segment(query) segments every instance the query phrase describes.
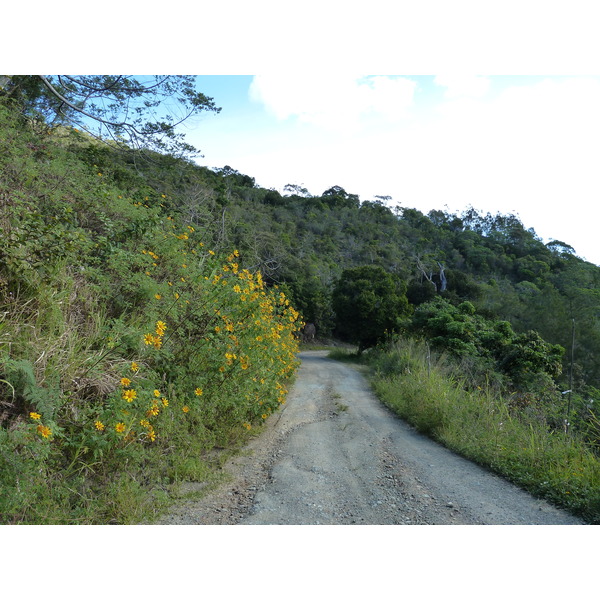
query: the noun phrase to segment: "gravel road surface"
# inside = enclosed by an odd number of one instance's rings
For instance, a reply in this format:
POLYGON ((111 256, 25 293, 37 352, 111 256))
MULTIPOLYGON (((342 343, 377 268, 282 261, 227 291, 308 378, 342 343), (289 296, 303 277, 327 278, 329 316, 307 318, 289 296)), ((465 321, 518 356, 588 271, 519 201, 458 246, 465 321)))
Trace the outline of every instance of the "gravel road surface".
POLYGON ((382 406, 357 368, 327 358, 327 351, 308 351, 300 353, 302 363, 284 408, 269 418, 261 434, 250 442, 245 451, 224 466, 230 480, 200 500, 183 504, 161 520, 161 524, 518 524, 583 524, 580 520, 532 496, 504 480, 421 435, 382 406))

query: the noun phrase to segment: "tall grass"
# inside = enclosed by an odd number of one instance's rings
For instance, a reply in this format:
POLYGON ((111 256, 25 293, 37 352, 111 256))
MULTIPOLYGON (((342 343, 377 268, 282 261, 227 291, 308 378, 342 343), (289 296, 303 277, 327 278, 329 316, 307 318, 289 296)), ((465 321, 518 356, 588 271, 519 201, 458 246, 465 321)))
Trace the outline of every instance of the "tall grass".
POLYGON ((473 385, 473 380, 467 380, 459 367, 443 356, 430 354, 425 344, 411 340, 400 340, 390 347, 369 353, 366 359, 373 369, 372 385, 382 402, 420 431, 460 454, 498 473, 532 493, 566 509, 592 523, 600 523, 600 462, 597 455, 575 434, 566 434, 549 426, 542 407, 534 411, 515 408, 497 386, 489 384, 473 385))

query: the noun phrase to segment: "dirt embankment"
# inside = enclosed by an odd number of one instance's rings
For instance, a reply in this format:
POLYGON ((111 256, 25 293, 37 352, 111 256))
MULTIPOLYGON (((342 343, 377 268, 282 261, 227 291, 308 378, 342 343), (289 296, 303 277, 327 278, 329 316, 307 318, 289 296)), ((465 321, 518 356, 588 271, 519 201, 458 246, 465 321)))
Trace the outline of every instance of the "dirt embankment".
POLYGON ((283 410, 272 416, 261 434, 249 444, 247 450, 225 465, 230 480, 198 501, 186 503, 161 520, 160 524, 582 524, 580 520, 530 495, 499 477, 460 457, 416 432, 381 405, 362 376, 355 368, 326 358, 327 351, 308 351, 300 354, 302 364, 283 410))

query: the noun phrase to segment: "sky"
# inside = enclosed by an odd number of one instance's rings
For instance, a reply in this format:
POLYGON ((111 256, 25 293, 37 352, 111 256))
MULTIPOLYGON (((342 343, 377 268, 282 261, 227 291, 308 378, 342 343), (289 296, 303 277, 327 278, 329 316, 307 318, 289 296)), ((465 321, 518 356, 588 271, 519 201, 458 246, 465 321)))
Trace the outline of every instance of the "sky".
POLYGON ((436 209, 459 213, 471 206, 482 212, 517 214, 527 228, 533 228, 544 242, 557 239, 572 246, 580 257, 600 265, 600 246, 596 243, 600 193, 600 76, 484 76, 443 74, 427 76, 357 75, 341 72, 295 74, 286 72, 251 76, 213 75, 197 76, 198 89, 215 100, 222 112, 203 115, 185 130, 187 140, 200 149, 203 156, 196 161, 208 167, 231 167, 256 179, 257 185, 283 192, 285 184, 297 184, 316 196, 336 184, 367 201, 379 196, 391 196, 388 206, 414 207, 425 213, 436 209))

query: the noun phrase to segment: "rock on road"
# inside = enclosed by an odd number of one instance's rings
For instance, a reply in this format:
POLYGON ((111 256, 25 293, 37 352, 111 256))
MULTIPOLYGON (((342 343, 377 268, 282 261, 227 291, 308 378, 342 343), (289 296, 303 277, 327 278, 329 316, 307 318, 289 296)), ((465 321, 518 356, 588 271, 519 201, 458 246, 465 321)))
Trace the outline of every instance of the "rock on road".
POLYGON ((415 431, 381 404, 357 368, 326 358, 327 351, 306 351, 299 354, 302 362, 284 408, 271 417, 260 436, 251 441, 245 452, 230 461, 225 467, 230 476, 228 482, 198 501, 186 503, 162 520, 163 524, 529 524, 583 524, 580 520, 532 496, 492 473, 457 455, 415 431))

